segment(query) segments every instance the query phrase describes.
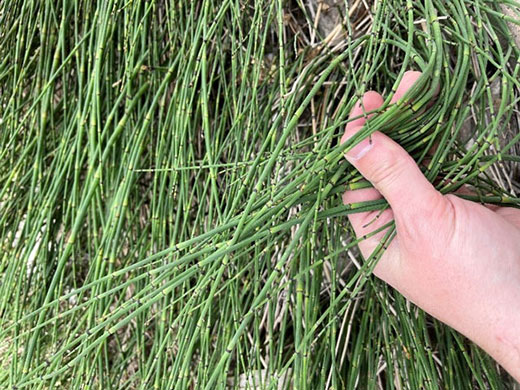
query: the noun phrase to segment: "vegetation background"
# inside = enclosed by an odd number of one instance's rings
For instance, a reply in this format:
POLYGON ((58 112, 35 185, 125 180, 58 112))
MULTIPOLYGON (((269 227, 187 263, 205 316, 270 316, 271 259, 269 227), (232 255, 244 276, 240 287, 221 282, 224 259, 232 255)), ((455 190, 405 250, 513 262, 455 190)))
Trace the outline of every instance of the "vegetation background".
POLYGON ((519 4, 512 0, 339 0, 183 0, 9 0, 0 3, 0 389, 132 389, 507 389, 515 386, 487 355, 455 332, 432 319, 369 274, 384 249, 382 245, 370 258, 362 259, 346 217, 350 213, 388 208, 384 199, 346 207, 340 203, 343 190, 369 186, 341 155, 354 144, 337 145, 354 102, 369 88, 387 95, 389 100, 366 127, 365 136, 378 129, 392 136, 415 157, 429 179, 445 194, 466 185, 473 189, 472 200, 518 207, 520 65, 518 44, 519 4), (405 70, 422 70, 420 82, 396 106, 388 104, 405 70), (437 85, 441 94, 431 102, 437 85))

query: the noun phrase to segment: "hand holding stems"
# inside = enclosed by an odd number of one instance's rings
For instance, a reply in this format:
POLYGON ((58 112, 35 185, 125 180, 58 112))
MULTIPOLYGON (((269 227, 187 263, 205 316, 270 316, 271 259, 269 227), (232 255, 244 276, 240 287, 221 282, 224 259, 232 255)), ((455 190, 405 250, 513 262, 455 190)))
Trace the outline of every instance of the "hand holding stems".
MULTIPOLYGON (((407 152, 389 137, 379 132, 375 132, 346 153, 346 157, 375 188, 346 191, 342 200, 347 204, 386 198, 391 207, 375 218, 379 211, 352 214, 349 218, 357 236, 362 237, 395 220, 397 234, 375 268, 374 273, 428 313, 462 333, 485 350, 520 382, 520 209, 488 207, 450 195, 443 195, 433 187, 407 152)), ((366 93, 350 112, 352 119, 383 106, 383 97, 372 91, 366 93)), ((391 103, 397 102, 420 76, 421 72, 406 72, 391 103)), ((384 231, 359 243, 362 254, 368 258, 384 235, 384 231)), ((342 142, 356 134, 365 124, 367 118, 361 117, 348 123, 342 142)))

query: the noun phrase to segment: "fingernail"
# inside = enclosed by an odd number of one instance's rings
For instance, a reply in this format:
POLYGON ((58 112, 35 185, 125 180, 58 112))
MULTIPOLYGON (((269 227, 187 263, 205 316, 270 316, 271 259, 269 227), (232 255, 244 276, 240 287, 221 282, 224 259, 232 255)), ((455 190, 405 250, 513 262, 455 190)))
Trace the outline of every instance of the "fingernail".
MULTIPOLYGON (((365 138, 351 149, 345 153, 346 158, 350 161, 355 161, 360 159, 364 156, 371 150, 373 146, 373 141, 369 138, 365 138)), ((342 138, 342 144, 348 140, 353 137, 356 133, 362 129, 362 127, 354 127, 356 128, 346 129, 344 136, 342 138)))
POLYGON ((369 138, 367 138, 362 141, 353 148, 346 153, 346 156, 348 160, 356 161, 360 159, 366 155, 372 148, 373 144, 369 138))

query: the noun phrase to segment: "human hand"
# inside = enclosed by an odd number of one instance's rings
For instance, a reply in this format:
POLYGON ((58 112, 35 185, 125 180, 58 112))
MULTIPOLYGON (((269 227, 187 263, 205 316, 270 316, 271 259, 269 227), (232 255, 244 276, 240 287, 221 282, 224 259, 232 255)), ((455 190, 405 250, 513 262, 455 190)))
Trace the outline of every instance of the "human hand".
MULTIPOLYGON (((349 204, 385 198, 392 209, 352 214, 349 218, 357 236, 361 238, 395 219, 397 234, 376 266, 374 273, 428 313, 462 333, 485 350, 520 382, 520 210, 509 208, 491 208, 451 195, 443 195, 433 187, 407 152, 390 138, 376 131, 370 138, 362 141, 346 153, 346 157, 375 188, 344 192, 343 203, 349 204)), ((382 107, 383 97, 375 92, 367 92, 363 97, 363 106, 358 101, 351 113, 351 119, 382 107)), ((391 102, 397 102, 420 76, 420 72, 407 72, 391 102)), ((363 256, 369 257, 384 236, 382 232, 359 243, 363 256)), ((348 123, 342 143, 358 132, 367 120, 362 117, 348 123)))

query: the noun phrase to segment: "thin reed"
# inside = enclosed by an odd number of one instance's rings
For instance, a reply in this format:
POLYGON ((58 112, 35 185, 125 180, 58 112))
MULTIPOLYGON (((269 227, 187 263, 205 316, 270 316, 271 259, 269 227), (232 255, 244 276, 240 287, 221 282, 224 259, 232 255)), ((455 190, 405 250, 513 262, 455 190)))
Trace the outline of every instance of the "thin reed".
POLYGON ((445 194, 470 185, 476 201, 520 207, 518 176, 520 74, 519 50, 510 26, 520 24, 519 3, 512 0, 363 0, 339 2, 337 25, 325 32, 321 21, 331 2, 295 0, 220 0, 180 1, 158 0, 13 0, 0 2, 0 389, 176 389, 505 389, 509 379, 487 355, 455 332, 429 317, 369 274, 384 249, 383 245, 368 259, 360 258, 347 214, 389 207, 384 200, 343 207, 341 192, 368 185, 344 159, 343 152, 375 130, 390 134, 421 164, 427 177, 445 194), (339 140, 355 100, 371 88, 385 94, 388 100, 357 138, 339 147, 339 140), (406 69, 421 70, 424 76, 398 105, 388 105, 406 69))

